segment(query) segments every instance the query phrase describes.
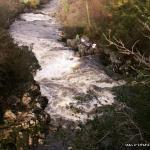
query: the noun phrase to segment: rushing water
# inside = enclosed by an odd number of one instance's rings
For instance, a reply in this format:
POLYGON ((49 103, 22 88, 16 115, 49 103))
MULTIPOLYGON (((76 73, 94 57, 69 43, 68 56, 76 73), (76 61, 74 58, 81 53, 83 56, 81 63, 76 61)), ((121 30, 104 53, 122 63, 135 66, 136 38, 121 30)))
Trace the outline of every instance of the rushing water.
POLYGON ((75 121, 84 121, 88 118, 93 116, 93 113, 96 107, 99 107, 103 105, 111 105, 114 101, 114 96, 110 89, 123 83, 121 82, 115 81, 106 75, 97 59, 89 56, 90 57, 81 58, 74 56, 73 50, 71 50, 58 40, 61 26, 54 16, 55 13, 57 12, 59 0, 52 0, 40 10, 35 13, 25 13, 19 16, 21 17, 15 21, 10 28, 10 32, 15 41, 20 45, 25 45, 31 47, 41 67, 41 70, 38 70, 35 76, 35 80, 39 83, 41 89, 42 95, 47 96, 49 103, 46 110, 51 116, 55 120, 61 118, 65 120, 75 121))

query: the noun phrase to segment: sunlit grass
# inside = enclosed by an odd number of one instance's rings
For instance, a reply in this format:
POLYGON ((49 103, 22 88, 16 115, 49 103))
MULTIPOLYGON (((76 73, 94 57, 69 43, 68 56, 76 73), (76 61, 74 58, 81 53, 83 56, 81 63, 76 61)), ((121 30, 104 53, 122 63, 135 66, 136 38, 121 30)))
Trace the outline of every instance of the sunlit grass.
POLYGON ((40 0, 22 0, 20 1, 27 5, 32 7, 35 8, 40 4, 40 0))

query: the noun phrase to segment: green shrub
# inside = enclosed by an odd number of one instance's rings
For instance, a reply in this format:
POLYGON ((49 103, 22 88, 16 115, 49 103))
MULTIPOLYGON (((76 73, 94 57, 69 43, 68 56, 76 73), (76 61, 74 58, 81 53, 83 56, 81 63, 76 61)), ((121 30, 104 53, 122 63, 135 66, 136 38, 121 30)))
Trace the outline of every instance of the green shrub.
POLYGON ((132 117, 130 109, 129 109, 122 104, 115 104, 112 106, 108 106, 102 107, 98 109, 98 112, 102 114, 103 115, 95 117, 93 120, 86 121, 88 122, 84 125, 80 125, 81 130, 75 132, 75 138, 73 141, 73 149, 78 150, 98 150, 102 149, 107 150, 124 150, 125 148, 125 144, 128 143, 138 143, 142 140, 144 140, 142 136, 140 136, 139 131, 137 126, 138 126, 134 121, 132 117))
MULTIPOLYGON (((147 30, 144 25, 145 23, 150 25, 150 7, 145 1, 133 0, 131 4, 130 2, 124 4, 117 7, 112 7, 111 9, 112 17, 109 23, 105 28, 105 32, 108 36, 108 32, 111 32, 111 36, 112 40, 114 38, 121 40, 124 43, 127 48, 132 49, 133 44, 138 40, 139 40, 138 44, 137 44, 135 49, 137 48, 143 53, 149 53, 149 49, 150 45, 149 39, 144 35, 147 35, 147 30)), ((104 27, 102 31, 103 33, 104 31, 104 27)), ((149 34, 150 36, 150 33, 148 33, 149 34)))
POLYGON ((35 8, 40 4, 40 0, 21 0, 26 6, 30 7, 35 8))

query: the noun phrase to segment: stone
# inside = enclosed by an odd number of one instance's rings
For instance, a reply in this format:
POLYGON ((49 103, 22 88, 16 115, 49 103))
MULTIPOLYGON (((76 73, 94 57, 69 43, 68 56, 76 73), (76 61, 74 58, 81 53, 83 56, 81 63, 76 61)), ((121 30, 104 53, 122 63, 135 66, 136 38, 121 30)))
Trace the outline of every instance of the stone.
POLYGON ((82 44, 79 44, 78 47, 78 49, 80 57, 84 56, 85 54, 86 48, 87 47, 82 44))
POLYGON ((67 39, 67 46, 68 46, 74 49, 75 51, 78 47, 78 45, 79 41, 76 39, 67 39))
POLYGON ((40 95, 37 99, 37 102, 40 103, 40 107, 44 110, 48 103, 48 99, 47 98, 43 96, 42 98, 40 95))
POLYGON ((17 117, 16 116, 11 110, 7 110, 4 114, 4 119, 8 120, 9 121, 15 121, 17 117))
POLYGON ((88 37, 84 35, 81 37, 81 42, 84 43, 85 42, 89 42, 90 41, 88 37))
POLYGON ((34 105, 38 108, 41 108, 41 104, 39 102, 34 105))
POLYGON ((32 99, 31 100, 31 96, 30 98, 27 93, 25 93, 22 98, 22 101, 23 105, 28 106, 29 106, 30 103, 32 99))

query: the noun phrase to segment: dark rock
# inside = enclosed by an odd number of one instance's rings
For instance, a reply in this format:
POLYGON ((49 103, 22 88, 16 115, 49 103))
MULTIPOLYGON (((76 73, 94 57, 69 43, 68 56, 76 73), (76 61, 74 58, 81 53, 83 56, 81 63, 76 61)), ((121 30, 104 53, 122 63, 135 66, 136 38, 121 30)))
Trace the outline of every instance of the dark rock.
POLYGON ((41 97, 41 101, 39 102, 41 102, 41 106, 43 110, 44 110, 48 103, 48 99, 45 97, 41 97))
POLYGON ((79 41, 76 39, 67 39, 67 46, 68 46, 74 49, 75 51, 78 47, 79 41))
POLYGON ((81 44, 79 44, 78 47, 78 49, 80 57, 85 56, 86 52, 85 54, 86 48, 87 47, 81 44))
POLYGON ((45 97, 41 97, 40 95, 37 99, 37 102, 40 103, 41 108, 44 110, 48 103, 48 99, 45 97))

